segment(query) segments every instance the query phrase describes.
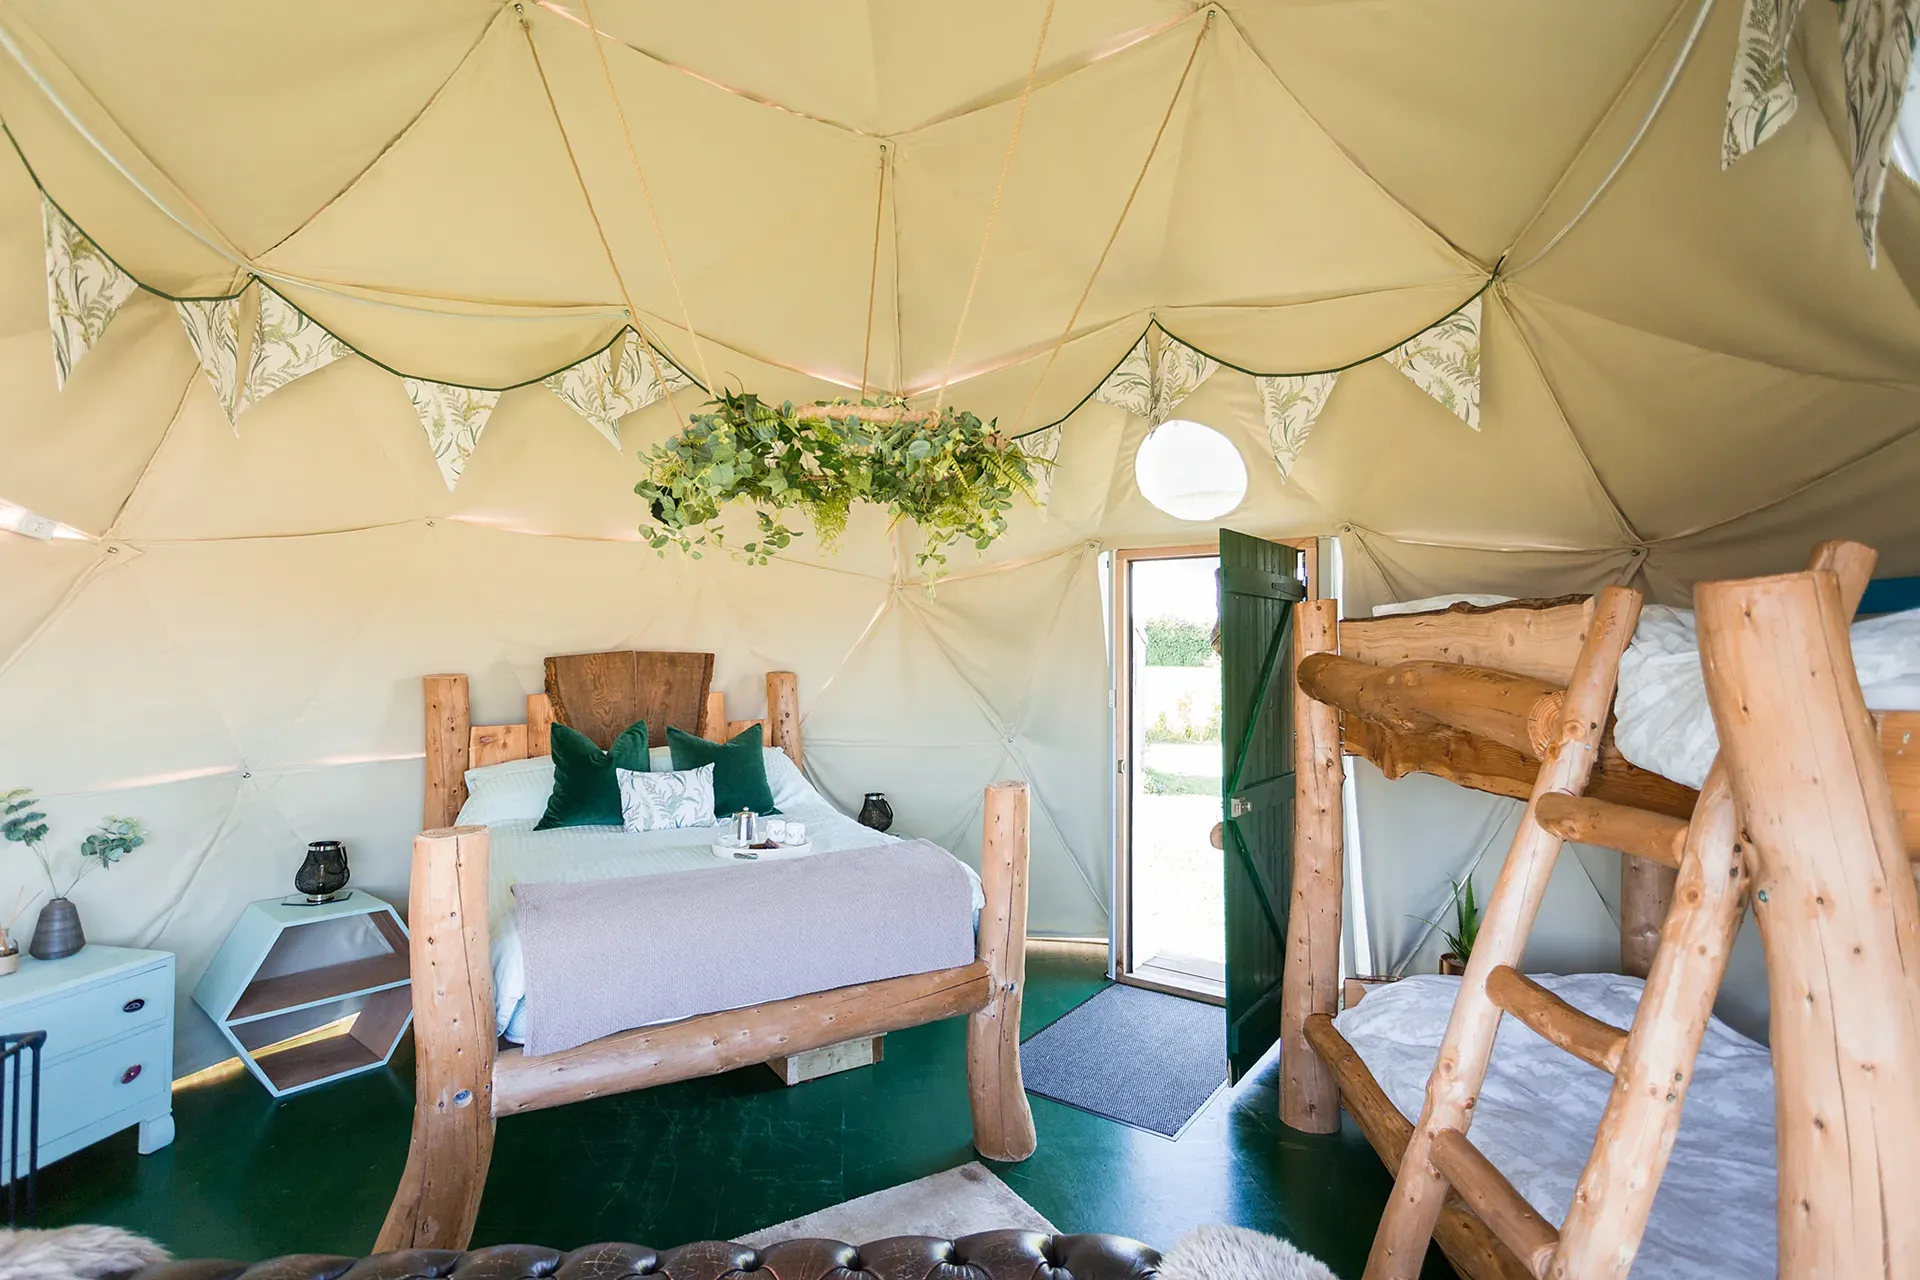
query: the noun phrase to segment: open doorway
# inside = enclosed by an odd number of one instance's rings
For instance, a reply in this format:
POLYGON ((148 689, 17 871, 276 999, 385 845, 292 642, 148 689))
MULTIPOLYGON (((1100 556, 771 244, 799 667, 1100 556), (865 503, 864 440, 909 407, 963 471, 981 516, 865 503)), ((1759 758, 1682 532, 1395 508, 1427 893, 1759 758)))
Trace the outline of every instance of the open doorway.
POLYGON ((1115 968, 1122 981, 1220 1002, 1225 994, 1225 923, 1222 854, 1210 839, 1222 816, 1221 669, 1217 648, 1219 556, 1211 546, 1116 553, 1116 708, 1120 909, 1115 968))

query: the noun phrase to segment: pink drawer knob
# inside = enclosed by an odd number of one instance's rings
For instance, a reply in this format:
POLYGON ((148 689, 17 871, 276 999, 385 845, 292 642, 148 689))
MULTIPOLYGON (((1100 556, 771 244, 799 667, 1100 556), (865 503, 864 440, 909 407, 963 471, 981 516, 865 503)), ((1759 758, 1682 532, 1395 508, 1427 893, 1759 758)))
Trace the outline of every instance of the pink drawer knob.
POLYGON ((126 1002, 123 1006, 123 1012, 130 1014, 138 1012, 144 1008, 146 1002, 144 998, 135 998, 126 1002))
POLYGON ((139 1064, 135 1064, 124 1071, 120 1079, 121 1084, 130 1084, 140 1076, 143 1067, 139 1064))

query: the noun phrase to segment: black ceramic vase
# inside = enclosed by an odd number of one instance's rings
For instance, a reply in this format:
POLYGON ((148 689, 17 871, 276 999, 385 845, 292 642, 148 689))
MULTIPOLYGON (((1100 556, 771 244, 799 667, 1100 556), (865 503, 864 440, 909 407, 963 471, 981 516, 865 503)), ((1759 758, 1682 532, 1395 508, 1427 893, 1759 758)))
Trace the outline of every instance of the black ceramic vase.
POLYGON ((310 900, 319 901, 327 900, 346 886, 351 876, 343 844, 338 841, 324 840, 310 843, 305 859, 294 877, 295 888, 310 900))
POLYGON ((41 910, 29 948, 29 954, 40 960, 56 960, 75 954, 87 944, 76 905, 66 897, 55 897, 41 910))
POLYGON ((866 793, 862 807, 856 819, 860 824, 880 832, 886 832, 892 824, 894 817, 893 811, 884 793, 866 793))

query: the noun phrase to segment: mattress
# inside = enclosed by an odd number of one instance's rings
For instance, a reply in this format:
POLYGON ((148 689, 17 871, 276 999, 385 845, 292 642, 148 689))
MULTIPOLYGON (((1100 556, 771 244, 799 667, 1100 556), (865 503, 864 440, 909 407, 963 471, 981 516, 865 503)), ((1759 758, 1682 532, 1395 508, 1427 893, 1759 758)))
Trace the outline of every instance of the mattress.
MULTIPOLYGON (((517 1044, 525 990, 524 962, 513 911, 512 887, 517 883, 567 883, 739 866, 716 858, 710 848, 723 829, 717 826, 634 833, 615 827, 575 827, 536 831, 533 817, 493 818, 486 822, 491 832, 488 902, 497 1032, 517 1044)), ((814 852, 828 852, 896 842, 898 838, 870 830, 840 812, 790 768, 786 778, 775 778, 775 797, 784 817, 806 823, 814 852)), ((961 863, 971 881, 975 911, 984 907, 984 896, 977 872, 961 863)), ((459 821, 470 822, 479 802, 470 799, 459 821)))
MULTIPOLYGON (((1644 607, 1634 637, 1621 661, 1616 702, 1615 743, 1627 761, 1696 789, 1701 786, 1718 751, 1717 732, 1708 703, 1692 611, 1652 605, 1644 607)), ((1856 622, 1850 631, 1854 661, 1868 708, 1879 711, 1920 710, 1920 609, 1856 622)))
MULTIPOLYGON (((1632 1274, 1635 1280, 1707 1280, 1776 1274, 1776 1160, 1772 1063, 1768 1050, 1713 1019, 1704 1038, 1675 1146, 1632 1274)), ((1613 1083, 1611 1076, 1552 1046, 1509 1016, 1502 1023, 1469 1136, 1537 1211, 1556 1226, 1563 1221, 1613 1083)), ((1459 985, 1458 978, 1426 975, 1371 989, 1361 1003, 1336 1017, 1338 1027, 1403 1116, 1416 1121, 1459 985)), ((1642 990, 1640 980, 1613 974, 1535 975, 1535 980, 1576 1007, 1615 1026, 1628 1026, 1642 990)))

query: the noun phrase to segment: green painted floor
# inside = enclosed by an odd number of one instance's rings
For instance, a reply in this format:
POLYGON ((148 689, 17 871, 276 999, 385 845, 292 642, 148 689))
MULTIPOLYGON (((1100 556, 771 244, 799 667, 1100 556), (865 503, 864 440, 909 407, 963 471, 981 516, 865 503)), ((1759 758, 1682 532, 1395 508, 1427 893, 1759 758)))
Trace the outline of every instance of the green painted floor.
MULTIPOLYGON (((974 1160, 964 1077, 964 1019, 890 1034, 883 1063, 787 1089, 762 1067, 503 1120, 474 1240, 479 1244, 517 1241, 570 1247, 607 1239, 662 1245, 733 1236, 974 1160)), ((57 1164, 41 1176, 42 1223, 105 1222, 147 1233, 181 1256, 264 1257, 285 1252, 361 1253, 371 1248, 403 1166, 411 1113, 411 1047, 396 1055, 392 1067, 276 1103, 247 1075, 176 1092, 177 1141, 155 1156, 137 1156, 132 1130, 57 1164)), ((1251 1078, 1213 1098, 1177 1141, 1143 1132, 1041 1098, 1032 1099, 1040 1149, 1024 1164, 993 1166, 1012 1188, 1064 1231, 1110 1231, 1166 1247, 1190 1225, 1223 1221, 1279 1234, 1326 1261, 1343 1277, 1358 1277, 1391 1183, 1358 1131, 1316 1138, 1282 1130, 1277 1119, 1277 1070, 1271 1056, 1251 1078)), ((1090 949, 1044 947, 1030 954, 1023 1032, 1030 1035, 1103 987, 1103 957, 1090 949)), ((1424 1280, 1453 1275, 1434 1253, 1424 1280)))

